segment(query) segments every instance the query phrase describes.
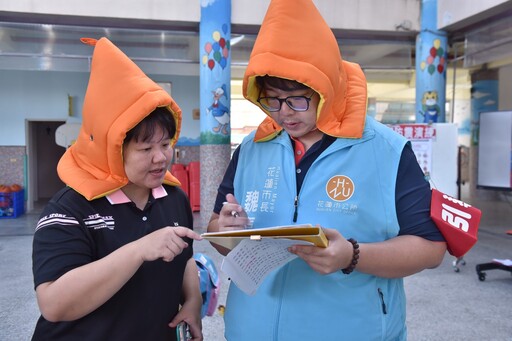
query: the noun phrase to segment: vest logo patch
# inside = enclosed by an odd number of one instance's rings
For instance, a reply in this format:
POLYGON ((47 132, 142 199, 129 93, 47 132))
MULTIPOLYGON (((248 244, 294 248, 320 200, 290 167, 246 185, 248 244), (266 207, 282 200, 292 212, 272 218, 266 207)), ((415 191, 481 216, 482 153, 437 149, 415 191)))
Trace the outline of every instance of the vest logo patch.
POLYGON ((353 195, 355 188, 353 181, 349 177, 342 175, 337 175, 330 178, 326 185, 326 191, 328 196, 333 200, 338 202, 342 202, 347 200, 353 195))

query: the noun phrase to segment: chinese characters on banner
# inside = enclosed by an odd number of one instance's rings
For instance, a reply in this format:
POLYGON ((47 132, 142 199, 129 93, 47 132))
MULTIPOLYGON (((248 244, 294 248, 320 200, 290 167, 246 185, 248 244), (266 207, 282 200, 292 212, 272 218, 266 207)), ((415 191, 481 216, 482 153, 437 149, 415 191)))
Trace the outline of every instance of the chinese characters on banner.
POLYGON ((411 142, 412 148, 415 154, 419 164, 426 176, 430 176, 432 168, 432 141, 436 136, 436 131, 434 126, 427 124, 397 124, 395 125, 390 125, 391 129, 407 138, 411 142))

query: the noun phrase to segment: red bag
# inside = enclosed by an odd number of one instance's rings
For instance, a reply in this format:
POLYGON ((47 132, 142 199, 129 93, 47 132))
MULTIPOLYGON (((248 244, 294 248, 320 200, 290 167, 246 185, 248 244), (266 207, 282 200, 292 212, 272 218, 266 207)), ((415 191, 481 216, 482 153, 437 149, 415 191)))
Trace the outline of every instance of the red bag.
POLYGON ((464 202, 449 196, 435 189, 432 189, 431 210, 431 217, 443 235, 447 243, 448 252, 455 257, 461 257, 471 249, 477 241, 478 226, 480 222, 481 214, 480 210, 464 202))

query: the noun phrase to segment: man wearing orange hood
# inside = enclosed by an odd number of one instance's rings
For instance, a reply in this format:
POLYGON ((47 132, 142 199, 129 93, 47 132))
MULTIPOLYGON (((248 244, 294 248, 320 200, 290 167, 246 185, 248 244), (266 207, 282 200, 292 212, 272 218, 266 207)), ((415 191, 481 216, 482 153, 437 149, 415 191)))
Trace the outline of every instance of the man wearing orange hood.
MULTIPOLYGON (((254 295, 248 295, 231 282, 225 309, 225 335, 228 341, 365 340, 406 340, 405 295, 402 278, 439 265, 446 250, 446 243, 430 217, 430 189, 408 142, 401 136, 366 115, 366 81, 360 66, 342 60, 336 39, 311 0, 272 0, 255 43, 243 81, 243 95, 268 115, 255 132, 246 137, 234 154, 219 190, 208 230, 212 232, 244 227, 250 217, 254 228, 308 223, 322 226, 330 244, 325 248, 297 245, 288 250, 298 257, 267 276, 254 295)), ((226 250, 214 245, 224 255, 226 250)))
POLYGON ((140 70, 137 66, 106 38, 96 41, 88 38, 83 41, 95 46, 91 67, 91 74, 84 102, 82 126, 76 142, 65 153, 58 164, 58 174, 67 186, 56 194, 45 208, 37 225, 33 243, 33 270, 36 293, 41 314, 32 337, 36 340, 176 340, 176 325, 184 320, 189 325, 193 340, 202 340, 200 311, 202 302, 195 261, 192 257, 192 241, 201 237, 192 231, 193 221, 190 205, 176 178, 168 170, 180 129, 181 110, 171 97, 140 70))

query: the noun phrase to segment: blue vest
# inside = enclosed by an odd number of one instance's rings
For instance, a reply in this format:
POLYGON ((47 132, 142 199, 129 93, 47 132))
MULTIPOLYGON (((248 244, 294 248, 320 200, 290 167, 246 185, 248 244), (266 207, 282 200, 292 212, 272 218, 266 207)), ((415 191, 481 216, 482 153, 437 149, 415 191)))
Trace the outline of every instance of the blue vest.
MULTIPOLYGON (((253 143, 253 133, 242 142, 234 181, 235 195, 250 217, 254 217, 253 228, 306 223, 336 229, 347 238, 355 238, 359 243, 379 242, 395 237, 399 231, 395 205, 395 182, 401 154, 407 140, 371 118, 367 118, 362 139, 338 139, 323 152, 312 164, 304 180, 300 193, 296 190, 294 153, 289 136, 285 132, 269 142, 253 143)), ((249 296, 240 291, 234 284, 230 286, 225 313, 226 337, 228 341, 264 340, 288 341, 311 340, 406 340, 405 313, 405 297, 402 279, 387 279, 361 273, 357 271, 345 276, 341 271, 325 276, 314 271, 302 260, 297 258, 269 275, 254 296, 249 296)))

